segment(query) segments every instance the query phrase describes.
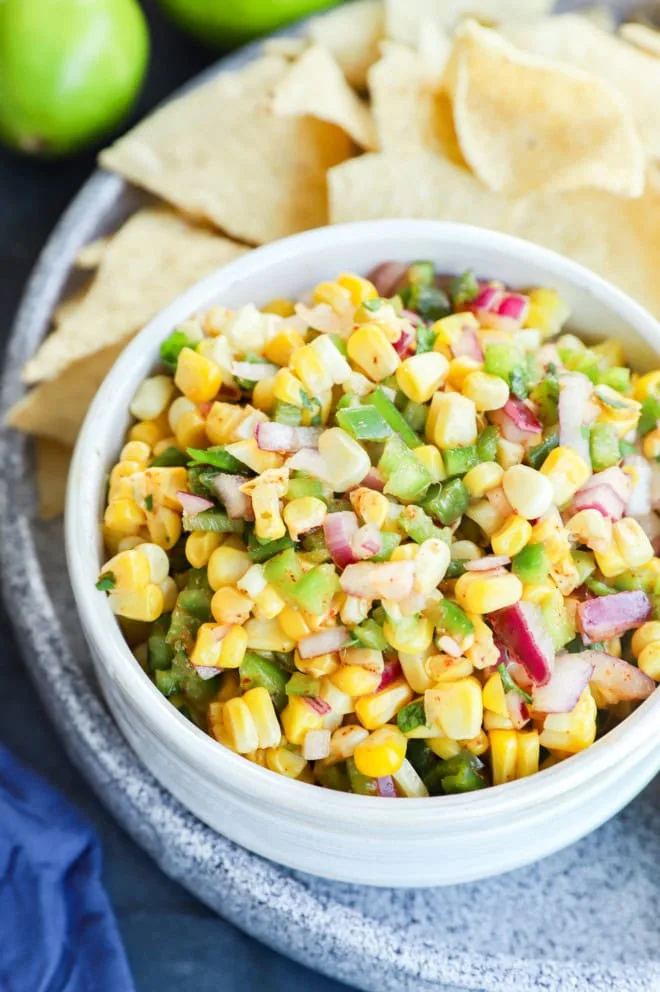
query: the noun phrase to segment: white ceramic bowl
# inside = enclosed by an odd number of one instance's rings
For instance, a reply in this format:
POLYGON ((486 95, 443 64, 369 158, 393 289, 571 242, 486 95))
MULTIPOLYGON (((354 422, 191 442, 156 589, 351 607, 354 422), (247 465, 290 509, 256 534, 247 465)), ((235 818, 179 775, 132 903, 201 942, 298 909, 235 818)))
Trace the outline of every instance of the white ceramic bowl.
POLYGON ((104 597, 94 589, 102 555, 99 531, 108 474, 129 424, 128 406, 139 383, 156 364, 159 344, 179 321, 218 302, 233 307, 252 301, 259 305, 276 296, 295 298, 318 282, 346 269, 366 274, 380 260, 430 258, 441 272, 467 269, 518 286, 541 285, 556 288, 572 307, 571 328, 588 337, 618 336, 625 341, 628 362, 642 369, 655 362, 660 351, 660 327, 642 308, 594 274, 553 253, 514 238, 471 227, 425 221, 396 221, 353 224, 311 231, 253 251, 197 284, 152 321, 124 351, 100 389, 79 436, 69 481, 66 521, 67 556, 75 598, 96 671, 109 706, 134 751, 160 782, 204 822, 252 851, 293 868, 343 881, 388 886, 429 886, 469 881, 510 870, 554 852, 591 831, 625 805, 660 769, 660 691, 646 701, 624 722, 588 750, 531 778, 469 795, 395 801, 332 792, 271 773, 219 745, 175 711, 135 662, 104 597))

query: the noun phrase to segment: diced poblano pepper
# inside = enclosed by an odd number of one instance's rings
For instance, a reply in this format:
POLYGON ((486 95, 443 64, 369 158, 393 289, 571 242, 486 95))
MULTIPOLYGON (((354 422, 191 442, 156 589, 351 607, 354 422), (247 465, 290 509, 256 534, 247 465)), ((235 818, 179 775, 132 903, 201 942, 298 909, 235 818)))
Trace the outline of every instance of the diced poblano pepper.
POLYGON ((464 638, 474 633, 474 624, 460 606, 452 601, 444 598, 427 610, 428 617, 439 631, 454 637, 464 638))
POLYGON ((443 457, 444 465, 448 477, 465 475, 469 470, 479 464, 479 458, 477 445, 467 445, 462 447, 443 450, 443 457))
POLYGON ((267 560, 264 569, 264 575, 268 583, 284 598, 288 600, 291 598, 295 585, 303 576, 302 568, 294 550, 290 548, 267 560))
POLYGON ((620 459, 619 440, 617 432, 610 424, 593 424, 590 429, 589 442, 593 471, 598 472, 617 464, 620 459))
POLYGON ((362 406, 354 406, 336 410, 336 419, 339 426, 355 439, 369 441, 384 441, 392 435, 393 431, 382 415, 374 406, 366 405, 362 406))
POLYGON ((469 506, 469 493, 461 479, 457 478, 438 486, 434 486, 422 503, 423 509, 445 526, 449 526, 462 515, 469 506))
POLYGON ((511 569, 523 582, 532 584, 541 583, 547 576, 550 570, 551 564, 543 544, 538 543, 528 545, 512 557, 511 569))
POLYGON ((339 580, 333 565, 327 564, 320 564, 306 572, 295 584, 290 592, 291 599, 302 609, 315 616, 321 616, 328 612, 334 595, 339 589, 339 580))
POLYGON ((283 709, 287 702, 286 685, 290 676, 276 662, 268 660, 253 652, 246 652, 239 668, 240 687, 244 692, 255 687, 265 687, 270 694, 275 708, 279 711, 283 709))

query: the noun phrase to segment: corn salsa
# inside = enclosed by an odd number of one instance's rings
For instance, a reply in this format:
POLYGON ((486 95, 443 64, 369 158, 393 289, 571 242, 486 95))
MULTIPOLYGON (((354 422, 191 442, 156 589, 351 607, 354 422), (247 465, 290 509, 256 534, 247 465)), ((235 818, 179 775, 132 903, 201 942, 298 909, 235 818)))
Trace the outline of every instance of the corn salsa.
POLYGON ((660 370, 637 375, 626 366, 621 343, 611 339, 589 346, 564 328, 570 312, 555 290, 539 286, 518 291, 469 271, 452 277, 438 274, 430 261, 382 263, 367 278, 347 272, 316 286, 304 300, 275 299, 263 307, 214 308, 176 327, 160 347, 161 367, 140 385, 129 408, 134 420, 109 481, 103 531, 108 557, 98 580, 142 668, 181 714, 221 744, 278 774, 337 790, 392 798, 444 795, 495 786, 536 773, 588 747, 652 692, 660 678, 660 529, 657 516, 660 445, 660 370))

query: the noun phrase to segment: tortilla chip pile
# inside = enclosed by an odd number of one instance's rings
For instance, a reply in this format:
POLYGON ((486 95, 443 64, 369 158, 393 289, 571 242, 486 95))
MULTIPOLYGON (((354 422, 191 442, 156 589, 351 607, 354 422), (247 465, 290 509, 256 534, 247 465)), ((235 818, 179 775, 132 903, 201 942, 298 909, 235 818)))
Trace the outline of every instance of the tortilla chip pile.
POLYGON ((162 107, 101 154, 100 164, 163 201, 162 205, 138 211, 114 234, 83 247, 75 264, 91 277, 85 290, 61 302, 53 316, 53 330, 24 369, 24 381, 35 387, 9 412, 9 425, 48 441, 37 446, 39 490, 43 515, 60 513, 69 453, 93 394, 122 347, 163 307, 200 278, 254 246, 322 224, 391 217, 415 217, 464 222, 521 236, 576 259, 615 283, 660 317, 660 37, 649 25, 630 23, 616 29, 605 6, 550 17, 551 0, 356 0, 308 23, 304 35, 266 40, 261 57, 238 72, 227 73, 162 107))

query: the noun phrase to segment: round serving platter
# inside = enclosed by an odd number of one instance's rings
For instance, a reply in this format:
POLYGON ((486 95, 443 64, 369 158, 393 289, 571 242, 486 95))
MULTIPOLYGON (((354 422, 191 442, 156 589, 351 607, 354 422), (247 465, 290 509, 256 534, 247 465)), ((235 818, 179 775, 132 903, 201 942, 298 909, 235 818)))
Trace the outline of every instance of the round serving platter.
MULTIPOLYGON (((206 827, 160 787, 127 746, 102 699, 78 622, 65 564, 61 522, 42 523, 36 519, 31 445, 21 436, 3 429, 0 433, 0 555, 5 600, 33 681, 73 760, 114 816, 163 869, 218 913, 258 939, 310 967, 370 992, 424 992, 428 990, 491 992, 614 992, 657 992, 660 988, 660 949, 657 938, 660 903, 657 868, 660 863, 660 779, 612 821, 573 847, 524 870, 465 886, 416 890, 375 889, 329 882, 284 869, 241 848, 206 827)), ((52 309, 71 285, 73 261, 79 247, 115 227, 145 199, 116 177, 97 172, 83 187, 51 236, 26 287, 6 355, 0 412, 4 413, 21 395, 20 368, 47 332, 52 309)), ((260 45, 252 45, 221 61, 210 73, 238 68, 259 54, 260 45)))

